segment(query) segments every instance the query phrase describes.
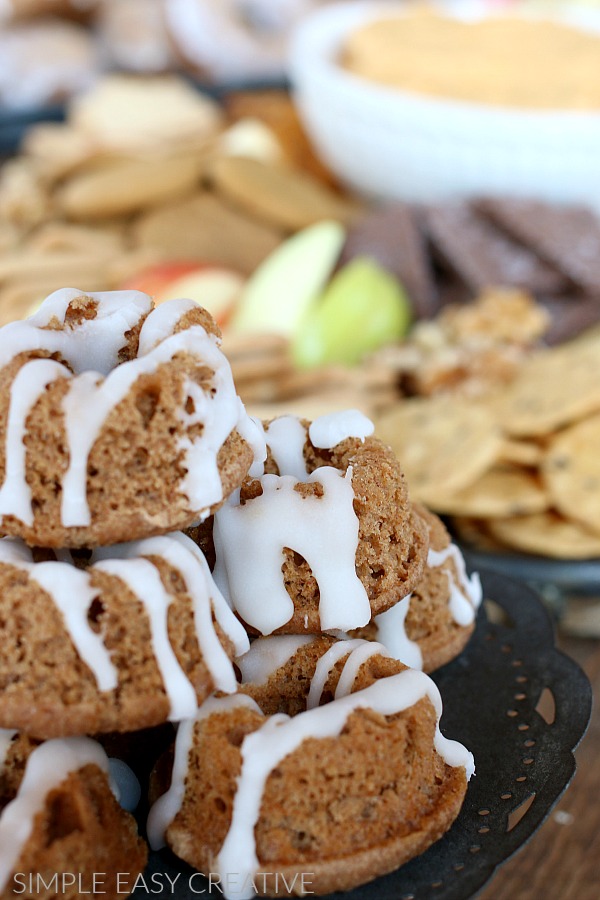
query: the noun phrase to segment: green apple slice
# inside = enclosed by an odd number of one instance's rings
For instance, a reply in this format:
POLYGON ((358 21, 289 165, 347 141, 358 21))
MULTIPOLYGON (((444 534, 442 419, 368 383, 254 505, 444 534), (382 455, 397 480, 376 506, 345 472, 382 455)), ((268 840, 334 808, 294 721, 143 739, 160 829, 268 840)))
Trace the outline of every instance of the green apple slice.
POLYGON ((326 220, 304 229, 283 243, 263 261, 246 283, 229 326, 231 330, 240 333, 269 332, 291 337, 296 331, 300 323, 320 295, 335 266, 345 240, 346 231, 339 222, 326 220))
POLYGON ((356 364, 368 353, 387 343, 401 339, 407 332, 411 318, 411 309, 408 297, 398 281, 388 272, 370 258, 356 258, 337 273, 315 308, 305 318, 292 343, 293 360, 299 368, 309 368, 330 363, 338 363, 350 366, 356 364))

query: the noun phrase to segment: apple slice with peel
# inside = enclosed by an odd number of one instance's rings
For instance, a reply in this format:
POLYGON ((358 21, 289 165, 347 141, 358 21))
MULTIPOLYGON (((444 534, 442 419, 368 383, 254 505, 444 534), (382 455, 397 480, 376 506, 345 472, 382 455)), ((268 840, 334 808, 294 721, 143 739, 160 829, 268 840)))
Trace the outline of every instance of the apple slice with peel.
POLYGON ((225 325, 232 314, 236 303, 242 292, 246 281, 241 275, 231 270, 214 268, 196 269, 170 284, 168 290, 161 300, 180 298, 191 298, 208 310, 220 325, 225 325))
POLYGON ((388 272, 371 259, 357 258, 340 270, 333 279, 316 307, 304 320, 292 343, 293 360, 299 368, 309 368, 330 363, 338 363, 351 366, 357 363, 368 353, 387 343, 401 339, 406 334, 411 318, 411 307, 406 294, 398 281, 388 272))
POLYGON ((139 290, 150 295, 157 305, 167 300, 179 298, 188 298, 195 301, 209 311, 220 325, 225 324, 233 309, 234 305, 244 286, 246 280, 238 273, 229 269, 213 265, 194 262, 175 262, 157 264, 146 269, 129 279, 123 288, 139 290))
POLYGON ((300 323, 323 290, 334 269, 345 239, 345 230, 339 222, 324 220, 301 231, 285 241, 262 262, 247 282, 230 323, 231 331, 248 333, 263 332, 276 333, 290 337, 294 335, 300 323))
POLYGON ((128 278, 119 288, 126 290, 138 290, 149 295, 158 303, 165 299, 163 295, 171 283, 192 271, 203 267, 197 262, 191 261, 166 261, 145 267, 128 278))

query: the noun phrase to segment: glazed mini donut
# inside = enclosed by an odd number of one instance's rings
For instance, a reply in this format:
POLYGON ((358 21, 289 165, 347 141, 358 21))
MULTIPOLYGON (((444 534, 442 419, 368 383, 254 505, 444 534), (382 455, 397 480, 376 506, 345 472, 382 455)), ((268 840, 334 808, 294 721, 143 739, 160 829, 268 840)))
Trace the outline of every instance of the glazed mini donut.
MULTIPOLYGON (((442 707, 438 690, 428 676, 384 657, 388 671, 382 670, 385 649, 368 642, 335 642, 322 657, 323 671, 306 672, 305 686, 297 689, 310 696, 310 685, 319 679, 313 707, 290 717, 284 714, 266 715, 246 693, 206 701, 195 721, 179 726, 170 788, 153 805, 147 824, 151 847, 165 842, 182 859, 204 872, 218 873, 226 897, 251 896, 250 886, 262 894, 300 893, 301 873, 311 872, 311 883, 303 886, 316 894, 350 889, 392 870, 423 851, 449 828, 460 808, 473 767, 472 755, 460 744, 442 738, 438 725, 442 707), (321 705, 321 684, 335 699, 321 705)), ((155 781, 168 783, 168 776, 157 767, 155 781)))
POLYGON ((353 411, 319 418, 311 424, 290 416, 274 420, 265 429, 268 452, 264 476, 248 479, 215 516, 213 533, 216 556, 215 579, 251 633, 312 633, 361 627, 411 592, 422 576, 428 549, 427 529, 421 517, 412 512, 402 470, 391 450, 369 434, 374 426, 360 414, 353 411))
POLYGON ((303 15, 319 4, 314 0, 279 0, 275 3, 270 0, 219 0, 218 4, 211 0, 170 0, 165 7, 166 22, 175 47, 189 66, 217 81, 275 77, 283 75, 287 40, 290 31, 303 15))
POLYGON ((131 892, 137 876, 145 869, 147 854, 146 843, 139 838, 135 821, 118 803, 109 785, 109 761, 101 745, 85 737, 54 740, 39 744, 21 735, 0 731, 0 900, 8 900, 18 895, 49 900, 58 896, 71 900, 98 891, 109 899, 131 892), (96 889, 92 891, 95 873, 104 873, 96 878, 96 889))
POLYGON ((477 573, 468 577, 462 552, 451 541, 445 526, 438 517, 419 504, 415 504, 415 510, 426 523, 429 534, 429 549, 427 563, 420 581, 410 594, 386 612, 375 617, 366 627, 352 632, 352 636, 374 640, 381 643, 405 664, 429 673, 446 664, 462 652, 474 630, 476 614, 482 599, 481 581, 477 573))
POLYGON ((181 533, 95 551, 88 566, 84 557, 60 552, 61 561, 46 557, 45 561, 34 561, 42 552, 33 553, 20 540, 0 538, 0 639, 3 649, 0 659, 0 727, 17 729, 39 738, 131 731, 193 716, 199 704, 215 690, 232 693, 237 686, 231 659, 248 647, 247 635, 215 587, 207 565, 198 548, 181 533))
POLYGON ((258 433, 236 395, 229 365, 219 348, 219 332, 209 314, 190 300, 173 300, 153 310, 150 298, 137 291, 86 294, 66 288, 49 296, 35 315, 25 321, 11 323, 0 329, 0 527, 4 533, 21 537, 32 546, 59 547, 97 546, 131 540, 182 528, 214 511, 245 476, 254 457, 251 445, 258 433))

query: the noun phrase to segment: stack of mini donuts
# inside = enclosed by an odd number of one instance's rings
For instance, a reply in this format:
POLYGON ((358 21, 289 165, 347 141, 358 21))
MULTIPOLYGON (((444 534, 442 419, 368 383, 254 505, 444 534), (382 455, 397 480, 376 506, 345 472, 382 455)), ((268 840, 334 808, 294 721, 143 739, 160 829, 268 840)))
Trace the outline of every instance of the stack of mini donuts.
POLYGON ((442 836, 458 814, 474 764, 470 752, 440 734, 441 699, 428 673, 460 653, 472 632, 482 590, 437 518, 411 503, 398 461, 374 436, 371 422, 354 410, 308 422, 287 416, 262 424, 245 414, 211 315, 191 301, 175 300, 156 307, 139 291, 89 294, 66 288, 51 295, 32 318, 0 328, 0 692, 0 896, 75 897, 96 891, 113 898, 131 891, 143 876, 148 850, 164 846, 219 884, 227 897, 347 890, 395 869, 442 836), (139 748, 150 761, 148 821, 132 816, 140 795, 134 771, 139 748))

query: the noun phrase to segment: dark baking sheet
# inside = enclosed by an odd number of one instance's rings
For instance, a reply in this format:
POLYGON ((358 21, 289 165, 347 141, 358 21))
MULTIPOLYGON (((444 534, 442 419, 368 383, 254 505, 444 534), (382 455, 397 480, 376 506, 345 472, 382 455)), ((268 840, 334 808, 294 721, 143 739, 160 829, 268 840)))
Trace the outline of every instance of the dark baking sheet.
MULTIPOLYGON (((475 754, 476 770, 459 817, 441 841, 396 872, 346 894, 330 895, 351 900, 463 900, 475 896, 493 875, 495 868, 523 845, 540 826, 569 783, 575 770, 573 751, 585 732, 591 712, 592 695, 588 679, 577 665, 555 648, 552 624, 540 600, 532 590, 493 572, 483 575, 485 605, 478 618, 476 631, 464 654, 434 675, 444 699, 443 733, 466 744, 475 754), (553 694, 555 711, 552 723, 535 710, 546 689, 553 694), (517 823, 515 810, 523 809, 534 794, 533 802, 517 823)), ((152 854, 143 884, 133 894, 147 897, 153 873, 167 894, 182 900, 209 893, 209 884, 167 852, 152 854), (177 880, 172 889, 166 875, 177 880)), ((220 895, 214 884, 210 893, 220 895)))
POLYGON ((9 156, 15 152, 29 127, 43 121, 63 121, 65 117, 65 108, 61 105, 56 106, 38 107, 22 110, 12 110, 0 109, 0 157, 9 156))
POLYGON ((491 571, 526 582, 545 592, 547 588, 550 593, 557 591, 568 594, 600 597, 600 559, 578 560, 563 560, 514 552, 497 553, 482 551, 462 542, 458 541, 470 569, 491 571))

